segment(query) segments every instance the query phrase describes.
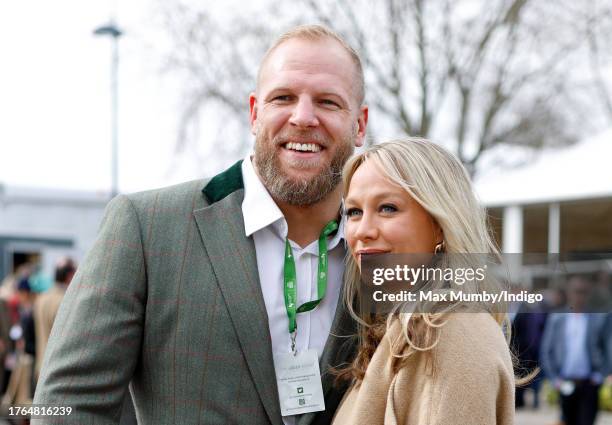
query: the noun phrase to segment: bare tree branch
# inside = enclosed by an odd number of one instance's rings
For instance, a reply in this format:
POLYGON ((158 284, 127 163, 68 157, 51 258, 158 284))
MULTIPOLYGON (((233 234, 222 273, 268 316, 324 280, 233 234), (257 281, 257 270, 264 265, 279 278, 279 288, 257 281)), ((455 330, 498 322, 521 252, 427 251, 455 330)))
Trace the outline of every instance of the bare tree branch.
POLYGON ((303 0, 289 5, 279 0, 271 0, 268 15, 273 17, 276 28, 271 28, 266 18, 257 21, 239 11, 226 22, 214 16, 211 9, 195 9, 176 0, 168 0, 167 29, 176 47, 169 56, 166 68, 185 76, 186 88, 177 147, 187 144, 193 123, 201 120, 205 104, 217 105, 238 127, 248 127, 243 119, 248 93, 254 86, 258 61, 276 32, 299 22, 320 22, 341 33, 359 52, 364 66, 372 124, 408 135, 451 137, 461 160, 473 170, 484 153, 500 144, 522 144, 537 148, 546 144, 571 141, 572 130, 563 117, 588 114, 586 106, 561 101, 571 93, 594 88, 600 93, 603 107, 612 117, 612 94, 606 85, 602 64, 603 51, 602 34, 607 32, 599 23, 608 15, 601 13, 585 13, 585 7, 570 0, 547 2, 531 0, 383 0, 376 2, 353 0, 303 0), (586 52, 593 80, 572 84, 573 67, 583 59, 586 52), (588 37, 580 24, 588 17, 588 37))
POLYGON ((589 50, 589 63, 591 71, 594 77, 594 84, 599 94, 599 98, 608 116, 612 119, 612 95, 605 82, 601 69, 602 67, 600 61, 600 52, 598 40, 598 35, 595 29, 596 25, 595 19, 591 18, 588 23, 587 30, 587 35, 589 50))
POLYGON ((415 12, 414 14, 417 31, 417 46, 419 54, 420 66, 419 75, 419 79, 421 94, 421 123, 419 131, 419 135, 428 135, 431 117, 429 109, 429 74, 430 66, 428 62, 426 52, 428 48, 425 33, 424 13, 423 0, 415 0, 415 12))

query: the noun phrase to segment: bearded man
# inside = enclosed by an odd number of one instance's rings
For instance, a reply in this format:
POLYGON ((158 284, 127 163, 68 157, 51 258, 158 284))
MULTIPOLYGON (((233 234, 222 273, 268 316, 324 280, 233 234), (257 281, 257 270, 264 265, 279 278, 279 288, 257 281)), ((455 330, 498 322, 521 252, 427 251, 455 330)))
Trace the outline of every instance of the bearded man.
POLYGON ((336 34, 321 26, 302 26, 282 35, 265 55, 259 69, 256 91, 250 95, 250 123, 256 140, 254 154, 207 182, 195 181, 164 189, 115 198, 109 205, 96 244, 79 269, 68 291, 54 325, 34 402, 74 407, 71 416, 61 418, 64 423, 116 423, 129 384, 140 424, 294 424, 329 423, 343 394, 333 386, 329 368, 345 361, 350 352, 345 335, 351 335, 352 324, 340 300, 344 251, 341 212, 341 168, 356 146, 363 144, 367 121, 362 67, 356 52, 336 34))

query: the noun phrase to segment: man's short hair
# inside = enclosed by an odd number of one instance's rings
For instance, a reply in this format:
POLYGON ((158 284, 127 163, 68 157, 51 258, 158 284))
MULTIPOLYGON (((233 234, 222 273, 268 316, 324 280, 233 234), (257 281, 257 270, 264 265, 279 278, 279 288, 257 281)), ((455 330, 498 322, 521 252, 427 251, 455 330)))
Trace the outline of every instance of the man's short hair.
POLYGON ((57 263, 55 271, 55 281, 62 283, 69 283, 69 281, 72 277, 76 270, 76 265, 74 261, 70 258, 63 258, 57 263))
POLYGON ((262 69, 270 56, 276 49, 279 46, 285 42, 292 39, 304 39, 312 41, 318 41, 327 38, 337 41, 349 55, 355 67, 356 93, 356 97, 359 105, 363 104, 365 97, 365 86, 363 69, 361 60, 356 50, 347 43, 340 35, 328 28, 320 25, 300 25, 286 32, 279 36, 271 47, 267 51, 261 61, 257 76, 257 87, 259 85, 262 69))

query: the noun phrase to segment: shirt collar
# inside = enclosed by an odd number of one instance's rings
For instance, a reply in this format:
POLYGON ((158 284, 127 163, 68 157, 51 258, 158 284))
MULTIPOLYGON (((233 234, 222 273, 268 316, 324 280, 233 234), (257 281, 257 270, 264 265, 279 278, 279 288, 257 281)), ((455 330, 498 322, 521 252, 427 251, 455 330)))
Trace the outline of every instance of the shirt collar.
MULTIPOLYGON (((242 205, 242 211, 244 219, 245 230, 245 234, 248 238, 258 231, 269 226, 273 226, 280 234, 285 239, 288 231, 286 221, 281 211, 276 204, 256 173, 249 154, 242 163, 242 173, 244 185, 244 199, 242 205)), ((333 249, 344 237, 345 216, 342 213, 338 229, 328 244, 328 249, 333 249)), ((345 210, 342 206, 341 211, 345 210)))
POLYGON ((342 201, 342 206, 340 214, 340 221, 339 223, 338 230, 334 235, 330 241, 328 243, 328 249, 333 249, 337 245, 341 242, 340 241, 344 239, 344 234, 345 218, 346 218, 343 212, 344 212, 343 202, 342 201))
POLYGON ((250 156, 247 156, 242 163, 242 172, 244 184, 244 199, 242 205, 242 210, 244 219, 245 231, 246 236, 249 237, 254 233, 280 220, 285 221, 282 213, 255 172, 250 156))

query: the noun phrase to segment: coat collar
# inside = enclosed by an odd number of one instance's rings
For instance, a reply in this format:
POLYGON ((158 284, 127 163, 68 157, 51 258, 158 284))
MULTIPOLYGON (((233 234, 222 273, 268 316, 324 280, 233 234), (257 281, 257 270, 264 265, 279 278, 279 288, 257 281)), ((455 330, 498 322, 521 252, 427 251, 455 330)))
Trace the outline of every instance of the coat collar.
POLYGON ((212 178, 202 190, 210 205, 211 204, 218 202, 237 190, 244 188, 241 166, 242 164, 242 160, 238 161, 228 169, 212 178))

